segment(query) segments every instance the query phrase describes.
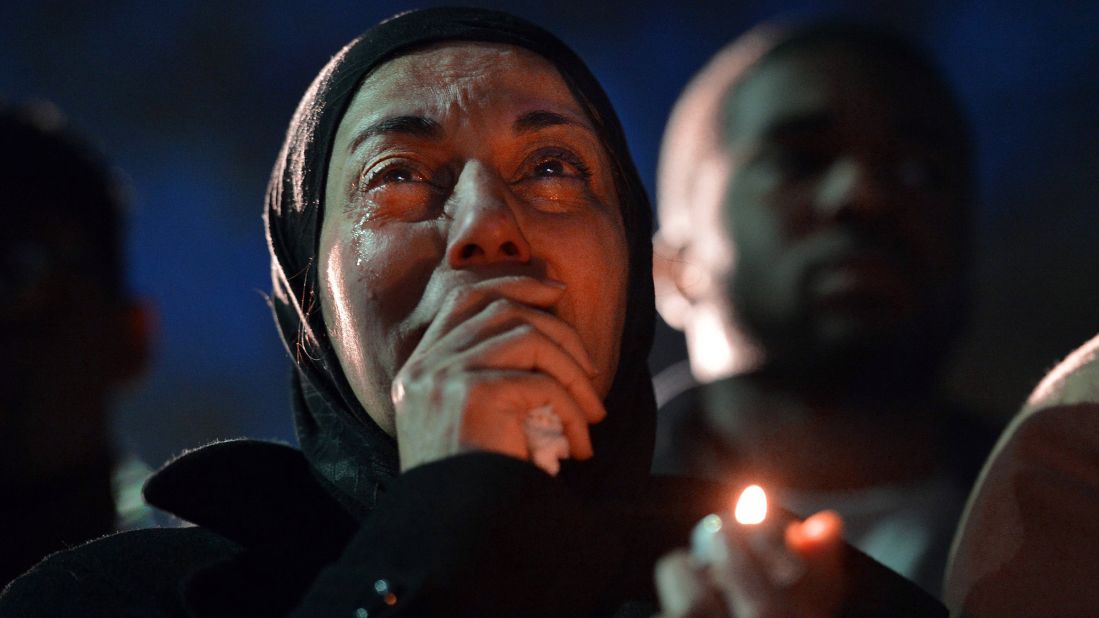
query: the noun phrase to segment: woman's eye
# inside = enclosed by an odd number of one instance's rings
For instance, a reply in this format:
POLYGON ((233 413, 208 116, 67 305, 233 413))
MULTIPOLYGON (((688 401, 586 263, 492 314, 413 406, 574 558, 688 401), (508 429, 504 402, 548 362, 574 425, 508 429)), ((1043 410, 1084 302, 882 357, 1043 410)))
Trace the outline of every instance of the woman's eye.
POLYGON ((421 165, 405 160, 394 160, 374 166, 365 171, 360 182, 360 190, 372 210, 378 215, 400 220, 423 220, 433 218, 441 212, 444 192, 428 170, 421 165))
POLYGON ((426 178, 408 165, 397 163, 384 166, 379 169, 368 170, 364 175, 361 187, 365 190, 372 190, 386 185, 419 182, 426 182, 426 178))
POLYGON ((387 171, 383 176, 383 181, 388 182, 410 182, 414 180, 414 174, 409 170, 402 168, 398 168, 387 171))
POLYGON ((511 184, 513 190, 520 197, 536 207, 556 212, 561 212, 589 205, 593 199, 592 188, 592 172, 583 159, 572 151, 564 148, 552 147, 539 150, 527 157, 519 167, 511 184))
POLYGON ((536 175, 545 176, 563 176, 567 174, 566 164, 559 160, 553 159, 549 159, 540 163, 536 166, 535 173, 536 175))
POLYGON ((557 149, 537 153, 531 160, 528 172, 520 175, 536 179, 545 179, 568 178, 579 179, 585 181, 591 176, 590 170, 580 158, 569 151, 557 149))

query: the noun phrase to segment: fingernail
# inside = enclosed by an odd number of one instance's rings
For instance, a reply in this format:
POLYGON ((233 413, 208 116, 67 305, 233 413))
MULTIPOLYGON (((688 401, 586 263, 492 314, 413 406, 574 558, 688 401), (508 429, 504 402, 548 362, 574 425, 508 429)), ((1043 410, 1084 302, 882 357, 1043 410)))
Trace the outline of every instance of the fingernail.
POLYGON ((547 285, 561 289, 566 289, 567 285, 563 282, 547 278, 542 280, 547 285))
POLYGON ((718 546, 724 541, 721 537, 723 524, 721 517, 715 514, 710 514, 703 518, 693 529, 691 535, 691 554, 697 560, 704 563, 714 562, 718 558, 720 550, 718 546))

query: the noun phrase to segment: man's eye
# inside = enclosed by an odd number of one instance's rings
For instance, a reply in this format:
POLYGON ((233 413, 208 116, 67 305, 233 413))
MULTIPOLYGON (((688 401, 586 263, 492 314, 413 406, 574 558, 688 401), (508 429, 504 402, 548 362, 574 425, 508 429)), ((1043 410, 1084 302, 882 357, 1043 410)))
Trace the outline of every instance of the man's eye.
POLYGON ((779 158, 779 165, 786 173, 796 176, 806 176, 818 173, 827 167, 829 161, 829 157, 820 153, 809 151, 803 151, 795 150, 783 153, 779 158))

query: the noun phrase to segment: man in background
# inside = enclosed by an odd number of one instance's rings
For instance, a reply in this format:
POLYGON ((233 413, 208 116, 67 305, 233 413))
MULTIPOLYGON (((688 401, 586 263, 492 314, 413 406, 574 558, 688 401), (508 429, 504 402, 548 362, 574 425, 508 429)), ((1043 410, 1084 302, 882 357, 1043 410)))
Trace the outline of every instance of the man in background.
POLYGON ((657 304, 664 319, 686 333, 691 376, 675 370, 656 379, 662 405, 655 469, 742 484, 761 483, 778 502, 803 516, 827 507, 844 516, 848 540, 879 560, 938 594, 950 538, 970 484, 991 444, 990 435, 943 403, 936 392, 941 367, 966 318, 974 196, 971 143, 964 115, 944 79, 922 53, 893 35, 849 25, 813 25, 790 29, 759 27, 721 51, 690 84, 672 112, 662 148, 658 186, 660 229, 654 239, 657 304))
POLYGON ((124 204, 119 182, 103 160, 90 147, 69 133, 59 112, 47 105, 21 109, 0 107, 0 262, 0 336, 3 364, 0 374, 0 531, 0 587, 53 551, 63 549, 134 523, 126 520, 141 516, 141 505, 132 494, 133 466, 121 465, 110 436, 109 407, 114 392, 140 375, 146 364, 150 324, 148 310, 128 293, 123 274, 122 220, 124 204), (127 504, 117 494, 128 490, 127 504))

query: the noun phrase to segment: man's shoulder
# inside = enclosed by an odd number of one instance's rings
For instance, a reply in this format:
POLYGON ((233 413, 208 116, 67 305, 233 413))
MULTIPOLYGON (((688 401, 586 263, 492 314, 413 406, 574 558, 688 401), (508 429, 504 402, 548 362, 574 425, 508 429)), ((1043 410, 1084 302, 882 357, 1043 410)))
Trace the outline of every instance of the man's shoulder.
POLYGON ((0 597, 0 616, 56 616, 60 615, 109 616, 149 615, 158 616, 183 615, 180 583, 198 567, 229 557, 239 551, 239 546, 203 528, 183 528, 145 529, 118 533, 100 538, 71 549, 52 554, 8 586, 0 597))
POLYGON ((686 364, 672 367, 657 376, 657 396, 658 402, 657 427, 652 470, 657 474, 691 476, 694 472, 690 454, 699 448, 706 432, 702 425, 704 418, 700 404, 700 385, 685 378, 686 364))
POLYGON ((1099 403, 1099 334, 1071 353, 1060 363, 1046 375, 1028 399, 1022 414, 1027 415, 1052 407, 1099 403))

